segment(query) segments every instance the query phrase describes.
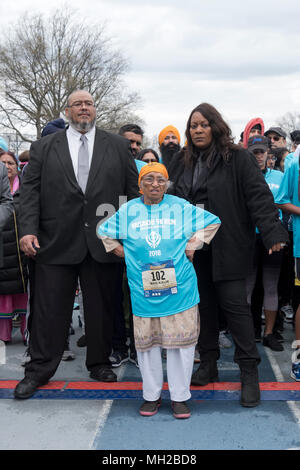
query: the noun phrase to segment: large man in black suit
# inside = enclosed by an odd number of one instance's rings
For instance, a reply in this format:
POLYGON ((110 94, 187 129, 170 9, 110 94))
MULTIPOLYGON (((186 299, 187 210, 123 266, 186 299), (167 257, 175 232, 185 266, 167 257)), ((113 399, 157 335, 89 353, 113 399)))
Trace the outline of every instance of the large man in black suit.
POLYGON ((15 398, 30 398, 38 386, 46 383, 55 372, 61 360, 72 314, 76 284, 79 276, 83 297, 87 346, 86 365, 93 379, 101 381, 114 381, 118 379, 112 370, 109 359, 113 332, 114 290, 118 277, 118 259, 112 255, 107 255, 96 235, 97 224, 106 216, 119 208, 120 196, 138 197, 137 172, 127 139, 95 128, 96 114, 93 98, 87 91, 79 90, 71 94, 68 100, 66 112, 70 125, 68 129, 48 136, 32 144, 30 152, 30 160, 22 185, 20 201, 20 242, 23 252, 35 259, 34 312, 32 322, 29 347, 31 359, 25 369, 25 377, 15 388, 15 398))

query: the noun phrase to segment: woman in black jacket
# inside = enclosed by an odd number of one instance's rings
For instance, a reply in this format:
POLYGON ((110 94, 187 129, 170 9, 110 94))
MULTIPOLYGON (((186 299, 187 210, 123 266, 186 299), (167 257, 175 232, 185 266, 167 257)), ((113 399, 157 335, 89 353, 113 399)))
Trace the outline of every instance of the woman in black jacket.
POLYGON ((200 309, 201 329, 199 339, 199 347, 201 362, 198 370, 192 376, 192 385, 203 385, 218 380, 217 361, 220 355, 218 340, 218 307, 224 312, 235 346, 234 360, 240 365, 242 386, 241 405, 249 407, 256 406, 260 400, 257 365, 261 361, 256 348, 252 318, 246 298, 245 280, 251 264, 255 239, 255 226, 259 227, 263 242, 269 253, 280 250, 287 241, 288 236, 279 219, 272 195, 264 179, 253 155, 233 143, 230 129, 218 111, 210 104, 202 103, 193 110, 188 120, 186 130, 187 146, 173 158, 169 172, 172 185, 169 192, 201 206, 221 218, 221 226, 210 247, 195 252, 194 265, 197 274, 200 299, 200 309))

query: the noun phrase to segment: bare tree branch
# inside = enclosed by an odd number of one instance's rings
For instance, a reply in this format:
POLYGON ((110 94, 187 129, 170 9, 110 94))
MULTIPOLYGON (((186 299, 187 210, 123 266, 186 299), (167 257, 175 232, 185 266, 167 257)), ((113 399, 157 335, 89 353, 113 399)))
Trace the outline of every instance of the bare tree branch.
POLYGON ((106 36, 104 26, 93 27, 89 24, 75 22, 73 9, 65 8, 56 10, 50 17, 45 18, 41 15, 23 15, 15 26, 0 43, 0 75, 4 90, 4 98, 1 102, 0 113, 2 120, 8 128, 18 133, 21 139, 28 140, 22 130, 26 125, 35 126, 37 139, 47 122, 59 117, 65 108, 68 96, 76 89, 86 89, 93 95, 98 113, 98 125, 107 129, 116 129, 132 116, 134 110, 141 101, 137 93, 129 93, 124 85, 123 78, 128 69, 128 64, 120 52, 112 48, 110 39, 106 36))

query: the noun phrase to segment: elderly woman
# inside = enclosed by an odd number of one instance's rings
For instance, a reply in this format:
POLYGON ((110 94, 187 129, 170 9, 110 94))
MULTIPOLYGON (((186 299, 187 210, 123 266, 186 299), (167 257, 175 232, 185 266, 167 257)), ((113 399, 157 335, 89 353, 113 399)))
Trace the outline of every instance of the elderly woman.
POLYGON ((190 381, 192 373, 195 347, 199 331, 198 305, 199 299, 196 275, 191 261, 196 248, 204 242, 209 243, 219 227, 220 219, 208 212, 189 204, 186 200, 165 194, 168 187, 168 174, 165 166, 159 163, 150 163, 143 167, 139 175, 139 185, 142 196, 123 205, 119 211, 98 228, 98 234, 104 244, 107 251, 113 251, 117 256, 125 257, 134 317, 134 333, 139 365, 143 381, 143 394, 145 401, 139 410, 142 416, 152 416, 158 411, 163 383, 163 374, 161 352, 162 348, 167 349, 167 367, 168 381, 174 417, 179 418, 188 418, 191 414, 186 402, 190 397, 190 381))
POLYGON ((264 244, 269 253, 281 250, 281 243, 287 242, 288 236, 279 219, 272 195, 268 187, 253 155, 249 152, 234 144, 230 129, 218 111, 210 104, 202 103, 191 112, 186 127, 187 146, 175 156, 169 169, 170 179, 173 183, 171 190, 174 195, 185 198, 192 204, 198 204, 217 215, 223 222, 209 249, 195 252, 194 265, 197 274, 200 299, 200 307, 201 329, 199 341, 199 349, 201 361, 199 368, 192 376, 192 384, 203 386, 218 379, 217 361, 220 355, 218 339, 218 308, 223 309, 229 329, 236 346, 234 359, 239 365, 241 372, 241 405, 248 407, 258 406, 260 396, 257 365, 260 359, 255 343, 253 323, 246 295, 246 278, 252 262, 255 239, 255 225, 259 230, 264 244))
POLYGON ((10 191, 13 196, 14 207, 14 211, 4 226, 2 234, 3 238, 3 264, 0 269, 0 340, 10 343, 13 325, 13 320, 17 320, 16 324, 20 327, 24 343, 26 343, 25 332, 26 334, 26 317, 28 297, 27 294, 27 272, 25 256, 21 254, 19 247, 18 230, 16 213, 18 205, 20 181, 18 171, 18 163, 14 153, 7 151, 0 151, 0 160, 6 165, 10 187, 10 191))

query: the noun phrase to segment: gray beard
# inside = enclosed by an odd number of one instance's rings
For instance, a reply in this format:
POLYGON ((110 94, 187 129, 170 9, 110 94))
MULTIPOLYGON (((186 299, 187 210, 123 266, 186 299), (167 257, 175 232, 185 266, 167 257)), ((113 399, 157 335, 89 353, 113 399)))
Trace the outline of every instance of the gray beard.
POLYGON ((79 132, 83 132, 81 131, 87 132, 91 130, 94 126, 96 121, 96 118, 95 118, 90 122, 79 122, 81 123, 76 122, 71 119, 70 122, 71 127, 79 132))

